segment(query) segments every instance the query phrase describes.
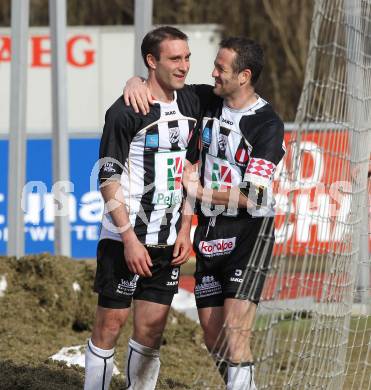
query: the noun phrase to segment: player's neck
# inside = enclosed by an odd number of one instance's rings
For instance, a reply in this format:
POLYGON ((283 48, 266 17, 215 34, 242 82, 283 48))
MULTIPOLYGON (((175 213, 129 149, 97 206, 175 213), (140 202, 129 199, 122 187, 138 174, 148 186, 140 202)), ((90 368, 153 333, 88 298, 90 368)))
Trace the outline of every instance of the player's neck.
POLYGON ((160 83, 154 78, 149 77, 148 82, 147 80, 147 85, 152 96, 156 101, 164 102, 165 103, 169 103, 174 100, 174 90, 171 90, 167 89, 160 85, 160 83))
POLYGON ((251 105, 257 101, 258 97, 256 93, 255 92, 254 88, 251 87, 246 89, 240 90, 235 95, 226 97, 224 98, 225 102, 226 105, 232 109, 236 110, 240 110, 245 108, 251 105))

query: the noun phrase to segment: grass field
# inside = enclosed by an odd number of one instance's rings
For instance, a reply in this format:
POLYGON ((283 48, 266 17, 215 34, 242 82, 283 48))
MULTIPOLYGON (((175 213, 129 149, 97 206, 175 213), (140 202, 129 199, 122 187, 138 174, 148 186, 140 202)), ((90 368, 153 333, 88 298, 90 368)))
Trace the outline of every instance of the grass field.
MULTIPOLYGON (((0 258, 0 276, 4 275, 8 285, 4 295, 0 299, 0 388, 16 390, 25 389, 64 389, 73 390, 82 388, 83 378, 83 368, 67 367, 62 363, 53 362, 48 358, 64 346, 85 345, 91 330, 96 300, 91 288, 94 275, 94 261, 75 261, 46 254, 26 257, 17 261, 6 257, 0 258), (82 291, 75 291, 71 286, 77 281, 82 291)), ((281 389, 297 368, 305 365, 305 352, 308 346, 307 341, 314 336, 317 318, 307 315, 282 315, 260 315, 255 326, 256 331, 253 339, 254 349, 259 357, 257 377, 260 388, 281 389)), ((161 352, 161 371, 158 389, 224 389, 223 385, 211 359, 204 346, 199 325, 173 310, 170 315, 161 352)), ((370 361, 371 318, 351 318, 347 346, 347 372, 345 389, 369 389, 369 366, 365 368, 364 361, 370 361)), ((127 340, 131 332, 131 322, 125 327, 117 347, 116 362, 119 370, 123 372, 127 340)), ((124 376, 117 376, 112 382, 111 389, 123 389, 124 376)), ((193 273, 194 263, 190 262, 182 271, 186 274, 193 273)), ((299 385, 289 388, 301 389, 299 385)), ((326 337, 325 327, 322 331, 326 337)))

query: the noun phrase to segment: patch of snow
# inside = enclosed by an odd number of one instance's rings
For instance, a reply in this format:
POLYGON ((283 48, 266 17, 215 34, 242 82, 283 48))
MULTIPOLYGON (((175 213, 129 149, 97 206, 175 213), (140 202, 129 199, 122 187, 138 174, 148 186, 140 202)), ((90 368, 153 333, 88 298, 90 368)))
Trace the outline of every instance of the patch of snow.
POLYGON ((0 278, 0 297, 3 297, 5 294, 5 292, 7 289, 8 284, 6 279, 5 275, 1 275, 0 278))
POLYGON ((197 311, 194 294, 189 292, 185 289, 179 288, 179 290, 178 294, 175 294, 172 303, 172 308, 184 314, 189 318, 193 320, 198 322, 198 316, 197 311))
MULTIPOLYGON (((56 361, 61 361, 66 362, 66 366, 77 365, 85 368, 85 353, 86 345, 77 345, 79 346, 64 347, 54 355, 49 358, 56 361)), ((113 375, 119 375, 120 373, 116 365, 114 363, 113 375)))

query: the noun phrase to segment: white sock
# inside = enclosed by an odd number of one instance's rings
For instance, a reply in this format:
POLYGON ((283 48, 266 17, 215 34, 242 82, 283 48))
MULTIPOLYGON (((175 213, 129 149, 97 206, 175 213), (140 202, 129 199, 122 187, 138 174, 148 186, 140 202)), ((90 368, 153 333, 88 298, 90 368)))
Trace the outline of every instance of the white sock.
POLYGON ((85 375, 84 390, 108 390, 109 386, 112 376, 113 368, 113 364, 114 348, 109 350, 101 349, 97 347, 92 343, 91 339, 89 339, 85 354, 85 375))
POLYGON ((251 363, 246 364, 242 363, 241 365, 230 365, 228 368, 228 377, 227 390, 257 390, 256 386, 254 382, 254 365, 251 363))
POLYGON ((126 389, 131 390, 155 390, 160 368, 159 349, 155 349, 148 347, 142 345, 132 339, 129 340, 126 369, 126 389))

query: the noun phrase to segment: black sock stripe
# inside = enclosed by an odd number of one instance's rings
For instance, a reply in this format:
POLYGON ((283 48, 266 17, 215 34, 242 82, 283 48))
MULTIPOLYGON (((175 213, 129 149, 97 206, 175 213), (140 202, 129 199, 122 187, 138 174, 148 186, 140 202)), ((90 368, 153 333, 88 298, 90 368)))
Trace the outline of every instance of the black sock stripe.
POLYGON ((104 357, 99 355, 93 351, 90 345, 90 343, 88 340, 88 347, 91 353, 95 356, 99 358, 103 359, 104 363, 104 367, 102 383, 102 390, 105 390, 105 381, 107 366, 107 360, 113 357, 115 353, 107 357, 104 357))
POLYGON ((129 345, 130 350, 128 359, 127 370, 127 379, 128 387, 127 385, 126 389, 130 388, 131 384, 130 373, 130 366, 131 358, 133 350, 133 348, 129 345))
POLYGON ((102 390, 105 390, 105 382, 106 370, 107 362, 106 364, 106 359, 104 359, 104 369, 103 373, 102 386, 102 390))

